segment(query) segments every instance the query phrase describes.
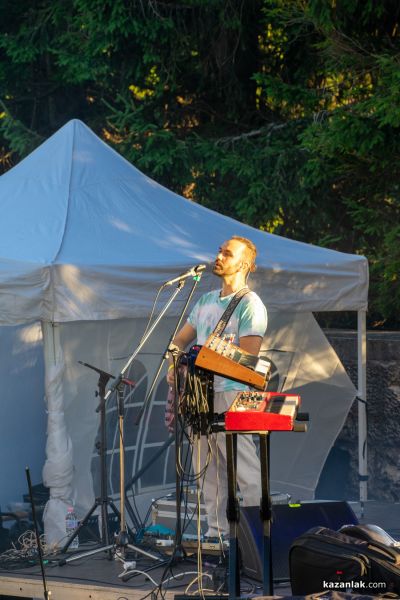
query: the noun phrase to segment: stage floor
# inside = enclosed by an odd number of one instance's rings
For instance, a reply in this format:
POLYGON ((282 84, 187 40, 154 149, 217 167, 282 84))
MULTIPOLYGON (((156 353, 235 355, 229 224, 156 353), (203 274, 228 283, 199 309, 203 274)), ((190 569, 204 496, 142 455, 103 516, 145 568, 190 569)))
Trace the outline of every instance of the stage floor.
MULTIPOLYGON (((172 600, 175 594, 185 594, 200 595, 197 577, 198 569, 196 557, 177 563, 166 572, 164 566, 158 566, 147 573, 154 581, 141 574, 124 582, 117 576, 123 572, 123 564, 117 559, 108 560, 107 553, 103 552, 59 567, 58 562, 62 557, 58 556, 46 565, 45 570, 48 589, 52 592, 50 600, 141 600, 147 597, 151 600, 165 599, 172 600), (164 584, 161 590, 156 586, 170 577, 173 578, 164 584)), ((0 595, 28 598, 44 598, 40 566, 10 571, 0 570, 0 595)), ((366 502, 364 509, 364 515, 362 519, 359 503, 350 503, 361 522, 374 524, 382 527, 397 539, 400 540, 400 503, 387 504, 375 502, 366 502)), ((217 562, 217 558, 203 556, 203 587, 205 594, 214 592, 211 576, 217 562)), ((241 582, 242 596, 256 595, 262 596, 261 584, 244 577, 241 582)), ((274 584, 274 593, 276 597, 291 596, 290 585, 286 583, 274 584)), ((156 564, 146 558, 138 558, 136 568, 143 571, 156 564)), ((84 545, 79 548, 79 553, 91 547, 84 545)))
MULTIPOLYGON (((109 560, 106 552, 75 561, 62 566, 47 564, 45 568, 47 587, 51 592, 51 600, 140 600, 146 598, 172 600, 175 594, 188 594, 197 596, 200 594, 197 561, 196 557, 179 561, 169 566, 157 566, 146 558, 137 560, 136 569, 145 571, 148 567, 153 566, 148 575, 140 574, 124 583, 119 576, 123 571, 123 564, 116 558, 109 560), (164 580, 162 588, 156 587, 164 580)), ((44 598, 40 566, 36 566, 15 571, 0 572, 0 594, 28 598, 44 598)), ((214 592, 211 578, 216 565, 216 557, 203 557, 203 589, 205 594, 214 592)), ((242 595, 262 595, 261 584, 244 577, 241 582, 242 595)), ((290 586, 278 584, 275 594, 278 590, 290 595, 290 586)))

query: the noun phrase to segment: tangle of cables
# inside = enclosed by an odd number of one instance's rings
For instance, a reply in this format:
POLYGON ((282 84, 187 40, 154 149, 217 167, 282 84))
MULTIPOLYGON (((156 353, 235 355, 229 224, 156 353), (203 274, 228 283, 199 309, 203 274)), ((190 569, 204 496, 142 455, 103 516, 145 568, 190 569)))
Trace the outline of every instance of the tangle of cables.
POLYGON ((175 362, 175 389, 179 391, 176 400, 178 420, 179 424, 178 431, 178 441, 176 449, 176 465, 182 484, 196 484, 202 479, 210 461, 210 451, 208 452, 204 463, 199 470, 191 468, 192 447, 201 434, 208 436, 211 432, 211 424, 213 416, 212 389, 213 380, 210 375, 193 367, 199 347, 194 346, 189 353, 180 355, 175 362))
MULTIPOLYGON (((11 548, 0 554, 0 569, 4 569, 8 570, 20 568, 23 566, 29 566, 38 562, 39 555, 38 551, 36 535, 34 531, 28 530, 21 534, 15 544, 13 543, 11 548)), ((52 548, 48 547, 45 540, 45 536, 41 534, 40 539, 43 555, 49 554, 52 550, 52 548)))
POLYGON ((214 417, 213 410, 213 376, 205 371, 195 367, 195 362, 200 346, 193 346, 188 353, 181 355, 177 361, 177 368, 176 372, 178 377, 184 377, 184 380, 178 382, 177 390, 180 390, 179 396, 178 409, 182 427, 190 427, 192 434, 208 434, 214 417), (178 368, 181 366, 186 368, 178 368))

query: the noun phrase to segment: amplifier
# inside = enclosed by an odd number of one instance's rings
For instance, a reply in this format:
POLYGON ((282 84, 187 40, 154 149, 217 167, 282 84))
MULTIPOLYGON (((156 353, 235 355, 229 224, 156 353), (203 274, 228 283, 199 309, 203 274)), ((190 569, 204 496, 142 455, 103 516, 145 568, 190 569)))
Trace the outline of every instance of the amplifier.
MULTIPOLYGON (((289 581, 289 549, 295 539, 313 527, 322 526, 335 530, 346 524, 357 524, 358 520, 356 516, 348 503, 344 501, 308 501, 291 505, 272 506, 272 519, 271 536, 273 577, 275 581, 289 581)), ((239 542, 243 563, 243 570, 246 575, 256 580, 262 581, 263 555, 263 535, 258 506, 242 508, 238 531, 239 542)))

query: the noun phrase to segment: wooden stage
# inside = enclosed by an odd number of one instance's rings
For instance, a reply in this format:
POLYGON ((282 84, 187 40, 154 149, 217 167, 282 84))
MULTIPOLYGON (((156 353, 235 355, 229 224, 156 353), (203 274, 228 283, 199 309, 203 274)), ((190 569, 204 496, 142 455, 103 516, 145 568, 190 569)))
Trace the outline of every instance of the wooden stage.
MULTIPOLYGON (((51 600, 121 600, 125 598, 135 600, 142 598, 155 587, 145 580, 144 576, 139 576, 125 583, 117 576, 123 571, 123 565, 117 560, 108 560, 105 554, 91 557, 62 566, 53 566, 49 563, 45 568, 47 587, 51 592, 51 600)), ((5 573, 0 573, 0 594, 18 597, 31 598, 44 598, 40 566, 26 569, 5 573)), ((162 574, 162 570, 157 568, 157 572, 151 571, 151 576, 158 582, 162 574)), ((140 563, 137 568, 145 568, 140 563)), ((171 592, 167 592, 167 596, 171 597, 171 592)))
MULTIPOLYGON (((199 586, 196 578, 198 573, 197 558, 183 560, 168 569, 164 566, 158 566, 150 571, 149 575, 154 581, 147 580, 145 575, 140 574, 124 582, 117 576, 123 572, 123 564, 117 559, 108 560, 106 552, 71 562, 63 566, 58 566, 57 562, 47 564, 45 568, 47 587, 51 592, 51 600, 140 600, 148 596, 152 600, 156 597, 152 592, 158 592, 157 585, 163 580, 169 579, 162 588, 157 597, 161 599, 172 600, 176 594, 183 594, 192 581, 188 593, 199 595, 199 586)), ((44 598, 43 587, 40 567, 36 566, 12 571, 0 571, 0 600, 2 595, 27 598, 44 598)), ((203 586, 209 593, 213 592, 211 576, 217 560, 212 556, 212 564, 203 557, 203 573, 208 573, 203 578, 203 586)), ((261 594, 261 583, 247 580, 242 582, 244 592, 261 594)), ((156 563, 145 558, 137 561, 136 568, 143 571, 156 563)), ((78 550, 84 551, 83 547, 78 550)))
MULTIPOLYGON (((153 578, 154 583, 141 574, 124 582, 117 576, 123 572, 123 563, 116 559, 109 560, 105 551, 97 554, 71 562, 63 566, 58 566, 61 555, 54 557, 45 567, 47 586, 51 593, 51 600, 141 600, 147 597, 151 600, 173 600, 175 594, 191 593, 195 598, 200 596, 198 583, 194 580, 198 572, 197 557, 177 563, 165 573, 165 566, 154 567, 156 563, 143 556, 137 560, 136 568, 143 571, 152 566, 149 576, 153 578), (157 584, 173 575, 178 579, 172 579, 163 586, 162 591, 157 594, 157 584), (191 587, 187 589, 192 581, 191 587)), ((16 598, 44 598, 40 566, 35 566, 16 570, 8 570, 0 569, 0 600, 5 596, 12 596, 16 598)), ((358 502, 351 505, 361 522, 379 525, 399 540, 400 536, 400 503, 388 504, 376 502, 367 502, 365 506, 365 515, 361 516, 358 502)), ((241 583, 243 597, 254 595, 262 596, 261 584, 243 577, 241 583)), ((275 597, 287 597, 291 595, 290 585, 286 583, 273 585, 275 597)), ((203 572, 211 576, 217 562, 217 557, 203 557, 203 572)), ((208 575, 203 578, 204 594, 213 593, 213 583, 208 575)), ((94 547, 84 544, 79 549, 78 554, 94 547)))

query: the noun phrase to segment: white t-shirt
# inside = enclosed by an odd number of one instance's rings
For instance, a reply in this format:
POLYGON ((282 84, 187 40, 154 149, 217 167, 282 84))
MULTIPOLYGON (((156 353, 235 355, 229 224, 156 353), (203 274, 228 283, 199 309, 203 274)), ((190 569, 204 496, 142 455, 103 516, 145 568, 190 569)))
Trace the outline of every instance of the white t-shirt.
MULTIPOLYGON (((250 291, 240 300, 221 336, 238 346, 241 337, 253 335, 263 337, 267 326, 267 310, 259 296, 254 292, 250 291)), ((214 290, 203 295, 193 308, 188 318, 189 324, 196 329, 197 343, 202 346, 214 329, 235 294, 233 293, 224 297, 220 297, 220 290, 214 290)), ((214 391, 226 391, 247 389, 245 385, 226 378, 214 376, 214 391)))

